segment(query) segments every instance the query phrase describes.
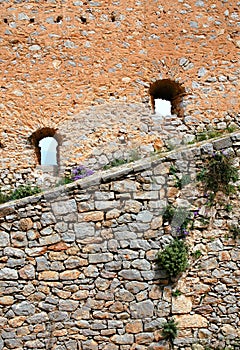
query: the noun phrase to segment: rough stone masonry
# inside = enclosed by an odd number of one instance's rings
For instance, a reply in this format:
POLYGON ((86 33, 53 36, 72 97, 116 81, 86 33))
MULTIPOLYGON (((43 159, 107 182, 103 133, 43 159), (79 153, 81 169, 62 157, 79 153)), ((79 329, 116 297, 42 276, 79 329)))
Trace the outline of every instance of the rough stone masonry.
POLYGON ((182 126, 178 132, 186 133, 190 130, 223 123, 218 126, 223 128, 235 121, 239 108, 238 90, 239 64, 238 54, 240 43, 237 35, 239 23, 238 0, 218 0, 211 2, 194 0, 188 1, 123 0, 79 1, 52 0, 28 1, 2 0, 0 4, 1 96, 0 110, 1 116, 0 135, 1 169, 12 169, 10 177, 14 174, 36 166, 38 161, 34 147, 29 140, 34 132, 47 128, 58 131, 64 144, 60 162, 63 167, 66 163, 73 163, 78 159, 94 158, 94 153, 101 149, 104 143, 104 153, 111 154, 113 138, 118 145, 125 141, 124 147, 132 148, 147 145, 152 148, 161 141, 161 130, 152 130, 151 125, 155 122, 151 112, 149 88, 152 83, 164 79, 181 84, 184 93, 178 97, 181 114, 176 116, 182 126), (103 113, 107 106, 114 107, 109 119, 109 112, 103 113), (75 120, 74 129, 70 129, 73 118, 75 120), (123 140, 126 132, 130 140, 123 140), (127 126, 121 127, 127 117, 127 126), (135 140, 135 145, 131 144, 131 138, 135 140), (66 124, 70 123, 66 133, 66 124), (107 121, 112 121, 106 128, 107 121), (69 150, 69 158, 65 151, 69 150), (131 112, 129 116, 129 103, 131 112))
MULTIPOLYGON (((170 345, 163 339, 161 331, 163 324, 173 316, 178 323, 179 333, 174 346, 180 350, 202 350, 208 345, 222 349, 229 345, 236 349, 240 349, 240 289, 240 264, 239 237, 234 239, 229 227, 233 224, 239 225, 240 210, 238 192, 228 197, 220 195, 214 206, 210 207, 207 198, 196 181, 196 175, 203 167, 203 157, 216 151, 226 151, 233 155, 235 165, 239 170, 239 150, 240 134, 235 133, 228 137, 194 146, 188 147, 169 153, 164 157, 153 157, 94 174, 90 177, 39 195, 1 205, 0 210, 0 326, 0 349, 37 350, 43 349, 64 350, 168 350, 170 345), (186 240, 190 247, 189 269, 172 284, 164 271, 156 267, 156 253, 172 240, 172 232, 169 223, 164 223, 162 214, 169 203, 191 214, 192 228, 186 240), (177 176, 190 174, 192 181, 182 189, 176 186, 176 179, 169 170, 174 166, 177 176), (200 251, 200 256, 195 254, 200 251)), ((234 185, 239 188, 239 181, 234 185)))

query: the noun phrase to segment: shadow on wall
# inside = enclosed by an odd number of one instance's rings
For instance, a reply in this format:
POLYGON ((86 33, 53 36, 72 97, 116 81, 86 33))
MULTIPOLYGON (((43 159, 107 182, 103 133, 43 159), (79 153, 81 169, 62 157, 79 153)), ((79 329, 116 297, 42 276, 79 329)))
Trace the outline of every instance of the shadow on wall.
POLYGON ((151 97, 151 102, 153 113, 159 113, 163 115, 168 115, 175 114, 181 117, 184 115, 182 104, 182 100, 185 93, 185 89, 180 83, 173 81, 169 79, 162 79, 164 80, 159 80, 151 84, 149 89, 149 93, 151 97))

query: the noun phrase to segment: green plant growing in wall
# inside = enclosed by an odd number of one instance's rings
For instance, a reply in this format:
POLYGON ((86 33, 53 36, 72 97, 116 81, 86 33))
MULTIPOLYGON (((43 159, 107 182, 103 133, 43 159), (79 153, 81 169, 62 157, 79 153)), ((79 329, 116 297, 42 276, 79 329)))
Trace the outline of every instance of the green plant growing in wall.
POLYGON ((119 158, 117 159, 112 160, 109 164, 105 165, 104 165, 103 169, 106 170, 111 169, 109 168, 120 166, 120 165, 127 164, 128 162, 128 160, 127 159, 119 158))
POLYGON ((221 191, 227 195, 234 192, 234 187, 231 182, 235 183, 238 179, 238 170, 234 167, 233 163, 233 159, 231 155, 225 151, 217 152, 213 153, 212 157, 207 161, 205 170, 203 170, 198 174, 197 179, 198 181, 202 181, 204 185, 205 190, 209 192, 214 197, 217 192, 221 191))
POLYGON ((172 291, 172 295, 173 297, 177 297, 183 294, 182 293, 180 290, 176 289, 175 291, 172 291))
POLYGON ((71 177, 70 176, 66 176, 64 177, 57 182, 56 187, 72 183, 73 181, 71 177))
POLYGON ((139 152, 138 154, 138 150, 134 149, 128 154, 130 155, 126 158, 117 158, 113 159, 110 163, 103 166, 103 169, 106 170, 110 169, 110 168, 119 166, 125 164, 137 161, 138 160, 141 158, 139 152))
POLYGON ((186 186, 191 183, 191 178, 189 174, 183 174, 181 178, 177 178, 176 181, 176 182, 175 186, 180 189, 182 189, 186 186))
POLYGON ((9 197, 9 200, 14 200, 24 198, 41 192, 41 189, 37 186, 25 185, 21 185, 12 192, 9 197))
POLYGON ((175 208, 172 204, 168 204, 164 211, 162 216, 163 220, 163 223, 167 223, 171 225, 173 234, 178 237, 182 238, 187 237, 185 236, 189 234, 189 229, 193 229, 193 220, 191 217, 191 213, 189 213, 188 208, 183 207, 179 207, 175 208))
POLYGON ((210 139, 221 136, 223 134, 223 130, 221 130, 211 129, 213 130, 203 131, 196 134, 196 141, 202 141, 210 139))
POLYGON ((177 336, 178 332, 178 329, 176 321, 174 319, 170 319, 170 320, 163 324, 162 329, 162 335, 164 338, 165 339, 169 341, 172 349, 174 348, 174 341, 177 336))
POLYGON ((171 224, 174 230, 178 237, 182 238, 187 236, 189 233, 189 229, 192 229, 193 227, 193 219, 192 221, 189 211, 188 213, 188 208, 183 207, 180 207, 176 208, 173 219, 171 224))
POLYGON ((197 259, 201 257, 202 256, 202 252, 199 250, 197 250, 191 253, 191 254, 194 259, 197 259))
POLYGON ((17 188, 8 194, 6 194, 0 191, 0 204, 13 200, 15 200, 27 197, 41 192, 42 190, 37 186, 32 186, 28 184, 29 185, 22 185, 17 188))
POLYGON ((189 174, 182 174, 181 178, 177 173, 178 171, 176 166, 172 164, 169 169, 169 174, 174 176, 175 180, 175 187, 180 188, 178 189, 183 189, 184 187, 190 183, 191 183, 191 178, 189 174))
POLYGON ((232 133, 238 130, 238 129, 237 125, 229 125, 227 128, 227 132, 230 133, 232 133))
POLYGON ((157 257, 156 261, 159 268, 165 270, 170 277, 175 279, 178 275, 186 270, 188 266, 188 247, 186 243, 182 240, 176 238, 168 245, 162 250, 157 253, 157 257))

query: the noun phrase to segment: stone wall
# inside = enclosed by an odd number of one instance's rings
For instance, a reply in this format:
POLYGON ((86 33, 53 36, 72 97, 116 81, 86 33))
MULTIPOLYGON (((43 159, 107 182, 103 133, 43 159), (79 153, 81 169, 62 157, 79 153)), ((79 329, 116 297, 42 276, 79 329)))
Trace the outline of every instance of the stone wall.
POLYGON ((202 131, 207 135, 208 131, 216 130, 219 134, 224 133, 228 130, 239 129, 240 125, 238 115, 234 118, 225 117, 211 121, 206 118, 201 122, 193 117, 180 118, 176 115, 164 116, 157 114, 152 114, 140 104, 132 103, 113 103, 89 108, 74 116, 71 120, 63 122, 59 127, 57 133, 60 140, 58 170, 54 175, 47 173, 45 167, 31 165, 31 157, 36 157, 35 148, 28 143, 27 148, 28 164, 21 163, 21 158, 15 163, 14 157, 10 164, 1 158, 3 170, 0 175, 0 189, 4 192, 28 183, 46 188, 58 182, 65 175, 70 173, 72 168, 81 164, 93 170, 103 169, 114 161, 126 160, 131 161, 147 157, 157 152, 176 148, 185 144, 196 142, 202 131))
POLYGON ((239 170, 239 151, 240 133, 196 146, 188 146, 160 157, 155 156, 102 172, 98 172, 87 178, 42 194, 2 205, 0 209, 0 284, 1 288, 0 305, 0 322, 1 326, 0 349, 53 349, 57 350, 82 349, 141 350, 168 349, 169 345, 161 336, 162 325, 173 316, 178 323, 179 333, 175 343, 176 349, 204 349, 200 343, 222 348, 228 343, 239 349, 240 326, 239 313, 239 273, 240 261, 239 238, 234 238, 229 229, 231 225, 239 225, 239 182, 234 184, 236 192, 227 197, 219 193, 214 206, 209 206, 209 200, 202 188, 196 181, 196 176, 205 166, 205 160, 216 151, 225 151, 233 156, 235 165, 239 170), (190 247, 190 262, 188 270, 172 283, 165 272, 156 267, 156 253, 172 240, 173 228, 162 217, 168 203, 189 213, 192 225, 186 240, 190 247), (191 181, 181 190, 176 181, 190 175, 191 181), (173 292, 178 290, 182 294, 175 297, 173 292), (202 255, 193 254, 200 251, 202 255))
MULTIPOLYGON (((237 38, 237 27, 239 19, 237 0, 225 1, 218 0, 211 4, 204 1, 178 1, 165 3, 153 0, 85 1, 44 0, 29 2, 24 1, 2 0, 0 6, 0 40, 2 81, 0 89, 2 98, 0 106, 1 119, 0 136, 1 169, 22 169, 37 165, 37 157, 28 139, 36 130, 46 127, 60 130, 65 120, 71 120, 81 112, 88 114, 92 106, 118 103, 133 103, 142 108, 144 114, 148 109, 148 118, 151 113, 149 90, 150 84, 160 79, 169 79, 182 85, 185 92, 179 107, 186 118, 193 118, 195 126, 198 122, 207 124, 234 118, 239 112, 239 102, 237 98, 239 69, 237 56, 239 45, 237 38)), ((92 135, 91 157, 97 145, 100 148, 98 133, 107 132, 104 128, 108 120, 104 120, 104 125, 96 126, 96 135, 92 135)), ((71 144, 71 153, 78 153, 79 144, 84 136, 81 132, 82 124, 79 124, 79 142, 71 144)), ((118 131, 119 115, 112 115, 112 129, 118 131)), ((90 114, 91 119, 97 124, 98 116, 90 114)), ((145 145, 146 137, 140 133, 139 137, 145 145)), ((64 141, 71 143, 71 132, 64 141)), ((139 116, 134 126, 138 127, 139 116)))

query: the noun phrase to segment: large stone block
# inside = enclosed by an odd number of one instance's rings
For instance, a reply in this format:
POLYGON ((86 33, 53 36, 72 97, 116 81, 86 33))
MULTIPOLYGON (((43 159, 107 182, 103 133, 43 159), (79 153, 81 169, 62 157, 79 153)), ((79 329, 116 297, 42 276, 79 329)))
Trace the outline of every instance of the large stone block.
POLYGON ((172 298, 172 313, 175 314, 188 314, 192 309, 192 304, 191 297, 185 297, 184 295, 180 295, 180 296, 172 298))
POLYGON ((65 215, 69 213, 77 212, 77 205, 75 200, 73 199, 68 199, 70 200, 58 201, 54 202, 51 204, 54 215, 57 216, 65 215))
POLYGON ((94 236, 95 232, 95 225, 92 223, 75 223, 74 226, 74 231, 76 235, 76 239, 77 241, 82 240, 86 238, 94 236))
POLYGON ((130 304, 131 317, 135 319, 140 319, 149 318, 153 316, 154 309, 154 305, 152 301, 148 300, 140 302, 136 303, 134 303, 134 302, 130 304))
POLYGON ((191 315, 189 314, 187 315, 176 315, 175 318, 178 323, 178 326, 181 328, 202 328, 207 327, 208 323, 208 320, 204 317, 200 315, 196 314, 191 315))
POLYGON ((100 253, 98 254, 89 254, 89 263, 91 264, 104 263, 109 262, 113 260, 113 254, 111 253, 100 253))
POLYGON ((10 241, 9 236, 10 235, 6 232, 2 231, 0 231, 0 247, 3 248, 8 246, 10 241))

